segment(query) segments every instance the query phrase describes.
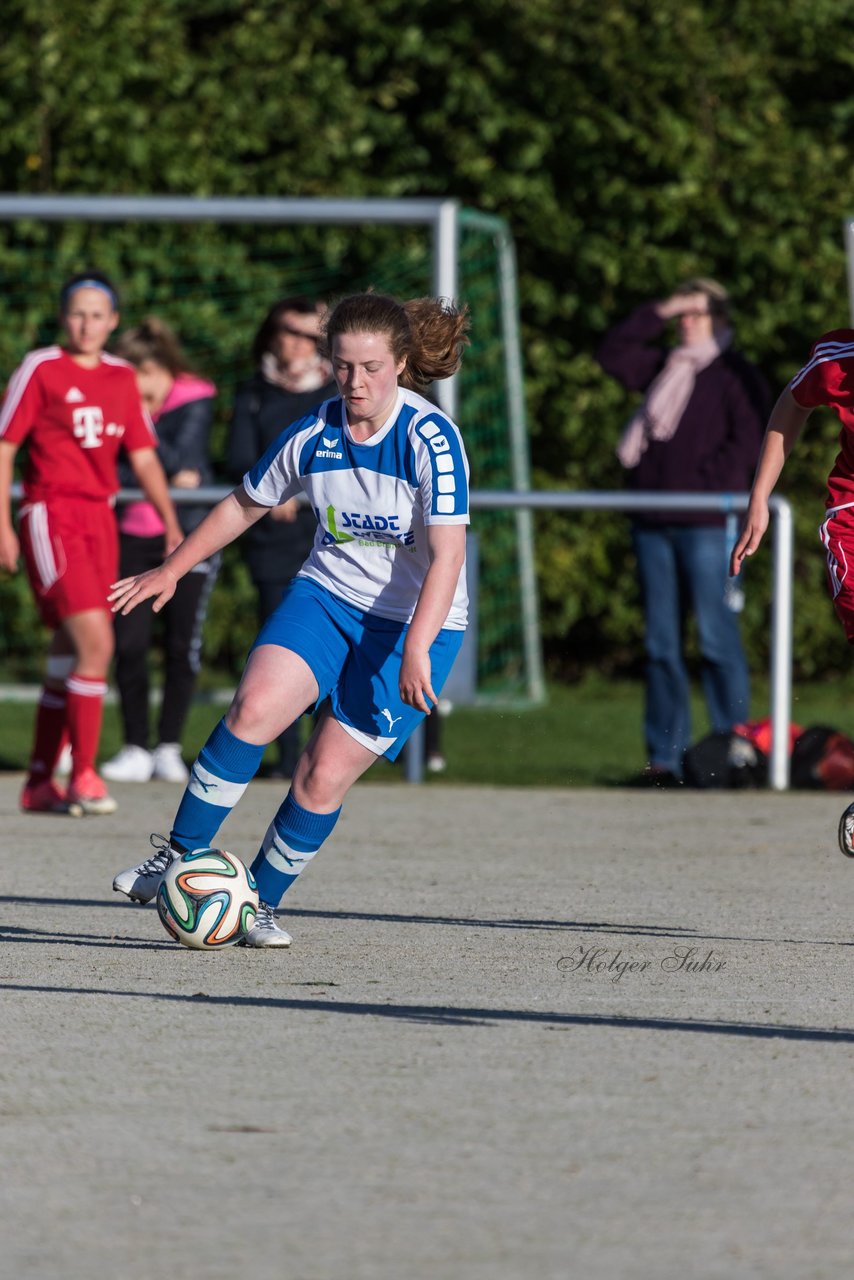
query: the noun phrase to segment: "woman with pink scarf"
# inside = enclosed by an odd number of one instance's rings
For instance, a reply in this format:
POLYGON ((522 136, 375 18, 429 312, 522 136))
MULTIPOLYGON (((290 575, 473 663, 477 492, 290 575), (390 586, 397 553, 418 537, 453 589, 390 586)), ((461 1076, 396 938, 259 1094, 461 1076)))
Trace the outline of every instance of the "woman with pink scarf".
MULTIPOLYGON (((617 446, 617 457, 629 473, 632 486, 640 491, 681 492, 742 492, 749 489, 762 440, 768 407, 768 392, 761 374, 733 349, 727 293, 715 280, 697 278, 685 282, 667 299, 643 305, 610 331, 596 356, 605 371, 644 397, 629 419, 617 446), (675 327, 675 345, 667 345, 666 330, 671 322, 675 327)), ((713 732, 726 732, 749 717, 749 677, 735 610, 739 598, 729 589, 727 528, 723 513, 639 512, 632 525, 644 614, 647 673, 645 731, 648 764, 643 777, 657 786, 681 782, 683 754, 691 739, 689 678, 682 649, 687 615, 694 613, 701 659, 701 679, 713 732)))
MULTIPOLYGON (((202 627, 220 562, 219 555, 200 564, 180 582, 175 594, 160 613, 164 649, 163 686, 155 748, 149 751, 149 662, 155 618, 149 608, 116 618, 116 676, 120 697, 125 744, 114 758, 104 764, 102 772, 110 781, 144 782, 155 779, 184 784, 189 776, 181 754, 181 737, 195 689, 201 654, 202 627)), ((141 399, 152 417, 158 437, 158 454, 172 488, 194 488, 214 482, 209 453, 209 441, 217 387, 192 371, 174 332, 158 317, 148 317, 140 326, 122 333, 115 351, 134 366, 141 399)), ((147 502, 133 502, 119 509, 121 576, 144 572, 163 561, 164 529, 155 509, 147 502)), ((184 534, 189 533, 207 514, 207 506, 179 504, 176 509, 184 534)), ((133 478, 122 476, 123 483, 131 484, 133 478)))

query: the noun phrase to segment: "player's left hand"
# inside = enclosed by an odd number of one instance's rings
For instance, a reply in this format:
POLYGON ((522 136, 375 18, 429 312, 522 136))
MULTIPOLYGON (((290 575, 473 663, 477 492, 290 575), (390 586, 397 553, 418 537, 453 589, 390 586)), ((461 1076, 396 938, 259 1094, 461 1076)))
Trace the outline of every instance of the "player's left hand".
POLYGON ((112 612, 126 615, 146 599, 153 599, 152 609, 154 613, 159 613, 175 592, 177 579, 173 572, 164 564, 155 569, 114 583, 108 596, 112 612))
POLYGON ((432 706, 436 706, 438 699, 431 684, 431 666, 428 652, 411 652, 405 648, 400 670, 399 687, 401 698, 404 703, 429 714, 432 706))
POLYGON ((740 573, 745 557, 751 556, 758 548, 767 529, 770 517, 767 503, 752 498, 740 534, 732 551, 729 568, 730 576, 735 577, 740 573))

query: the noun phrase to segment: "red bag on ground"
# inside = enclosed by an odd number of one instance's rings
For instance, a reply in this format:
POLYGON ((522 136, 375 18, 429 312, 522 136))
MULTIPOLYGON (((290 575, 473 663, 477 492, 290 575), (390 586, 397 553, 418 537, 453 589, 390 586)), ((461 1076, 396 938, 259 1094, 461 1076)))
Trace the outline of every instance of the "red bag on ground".
POLYGON ((835 790, 854 790, 854 741, 836 729, 824 726, 813 726, 802 732, 794 745, 791 761, 791 783, 792 787, 835 790))

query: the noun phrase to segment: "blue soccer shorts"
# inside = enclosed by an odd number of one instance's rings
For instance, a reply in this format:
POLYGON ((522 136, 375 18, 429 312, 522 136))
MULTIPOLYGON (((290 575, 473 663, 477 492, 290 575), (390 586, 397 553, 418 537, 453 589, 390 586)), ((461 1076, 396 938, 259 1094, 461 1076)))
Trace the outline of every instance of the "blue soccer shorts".
MULTIPOLYGON (((349 734, 380 756, 394 761, 408 738, 426 714, 402 702, 399 690, 400 668, 408 625, 360 610, 308 578, 297 577, 289 585, 279 606, 265 621, 252 648, 271 643, 297 653, 311 669, 319 688, 318 704, 329 696, 333 716, 349 734)), ((438 697, 462 644, 464 631, 442 628, 430 648, 431 684, 438 697)))

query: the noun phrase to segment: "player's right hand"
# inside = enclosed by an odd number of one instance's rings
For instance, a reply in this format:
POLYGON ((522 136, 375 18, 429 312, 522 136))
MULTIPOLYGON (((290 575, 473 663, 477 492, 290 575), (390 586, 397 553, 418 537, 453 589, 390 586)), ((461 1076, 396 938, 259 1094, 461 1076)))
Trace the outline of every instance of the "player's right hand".
POLYGON ((177 579, 174 573, 164 565, 142 574, 120 580, 112 585, 108 599, 113 613, 127 614, 146 599, 153 599, 152 611, 158 613, 173 596, 177 585, 177 579))
POLYGON ((674 319, 687 312, 709 314, 709 300, 706 294, 699 292, 685 294, 675 294, 657 303, 656 308, 658 315, 663 319, 674 319))

